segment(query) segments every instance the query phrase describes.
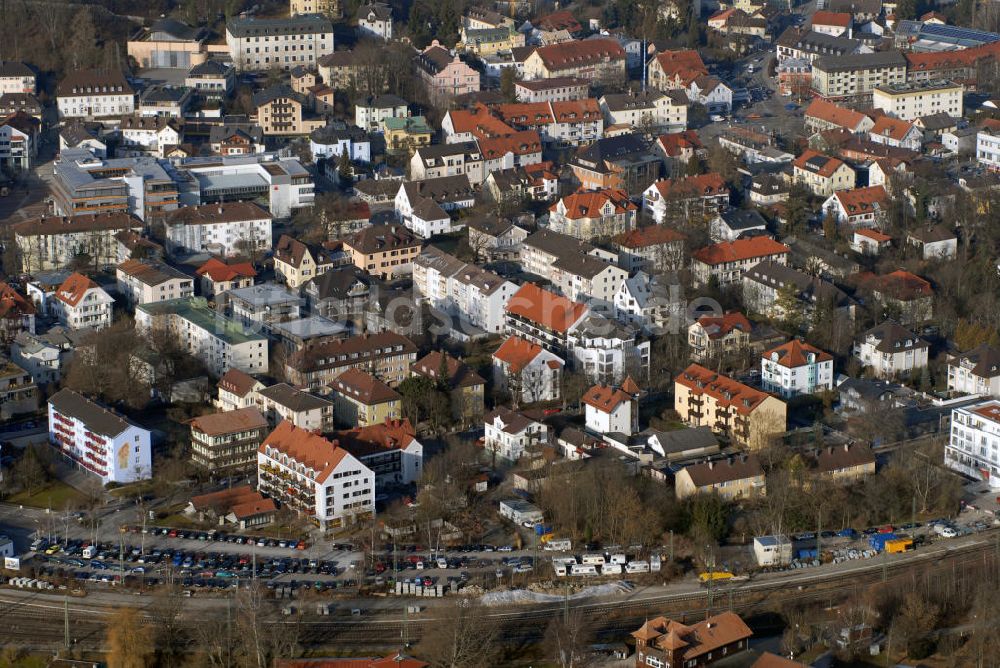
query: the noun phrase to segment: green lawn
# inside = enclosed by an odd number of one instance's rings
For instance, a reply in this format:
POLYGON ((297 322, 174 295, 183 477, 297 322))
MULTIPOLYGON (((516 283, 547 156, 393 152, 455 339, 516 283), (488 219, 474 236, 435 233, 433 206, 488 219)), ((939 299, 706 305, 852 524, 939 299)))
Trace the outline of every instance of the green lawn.
POLYGON ((60 481, 54 481, 43 487, 36 490, 30 495, 25 490, 6 499, 8 503, 41 508, 50 508, 56 510, 61 510, 67 507, 76 508, 85 502, 85 496, 79 491, 60 481))

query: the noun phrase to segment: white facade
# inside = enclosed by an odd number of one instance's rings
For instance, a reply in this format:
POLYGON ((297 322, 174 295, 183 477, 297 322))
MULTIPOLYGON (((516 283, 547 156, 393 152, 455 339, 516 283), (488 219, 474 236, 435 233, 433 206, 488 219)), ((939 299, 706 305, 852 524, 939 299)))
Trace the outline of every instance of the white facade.
POLYGON ((994 397, 1000 397, 1000 364, 995 352, 987 346, 982 346, 966 354, 957 356, 949 360, 947 387, 950 392, 971 395, 986 395, 994 397))
POLYGON ((0 125, 0 167, 5 167, 12 171, 25 171, 31 168, 31 161, 35 151, 31 137, 11 125, 0 125))
POLYGON ((395 102, 377 104, 360 102, 355 107, 355 125, 369 132, 382 132, 383 122, 388 118, 405 118, 409 116, 408 105, 404 100, 399 99, 395 102))
POLYGON ((761 379, 764 390, 787 398, 799 395, 814 393, 833 389, 833 360, 817 359, 816 353, 808 352, 803 364, 790 366, 778 358, 777 353, 770 356, 764 356, 761 361, 761 379))
POLYGON ((221 377, 229 368, 235 368, 249 374, 266 373, 268 369, 268 346, 266 337, 248 330, 238 323, 210 309, 203 298, 190 298, 137 306, 135 315, 136 329, 140 332, 147 332, 155 328, 161 328, 173 334, 184 350, 204 363, 211 374, 221 377))
POLYGON ((786 535, 774 535, 770 536, 754 537, 753 549, 757 563, 760 567, 783 566, 791 562, 793 555, 793 545, 786 535))
POLYGON ((129 260, 115 268, 119 293, 125 297, 128 304, 132 306, 194 296, 194 283, 193 279, 169 267, 146 264, 133 260, 129 260))
POLYGON ((994 135, 990 131, 984 130, 977 133, 976 138, 976 154, 979 164, 991 170, 1000 170, 1000 134, 994 135))
POLYGON ((317 60, 323 56, 334 52, 334 34, 331 22, 319 15, 308 15, 284 19, 231 19, 227 25, 226 38, 229 54, 238 71, 256 70, 265 71, 274 68, 289 70, 297 66, 314 67, 317 60))
POLYGON ((495 387, 502 391, 516 392, 520 395, 513 400, 526 404, 559 400, 561 393, 562 374, 565 363, 560 357, 549 351, 525 340, 515 337, 505 342, 493 357, 493 374, 495 387))
POLYGON ((413 281, 415 292, 433 306, 451 315, 460 316, 476 327, 492 334, 500 333, 504 326, 506 305, 517 290, 517 285, 473 264, 467 264, 430 246, 413 263, 413 281))
POLYGON ((950 438, 945 448, 944 459, 945 465, 973 478, 987 480, 993 490, 1000 488, 1000 401, 991 400, 978 404, 952 410, 950 438))
MULTIPOLYGON (((217 179, 230 181, 240 184, 244 183, 259 196, 266 192, 267 206, 273 218, 289 218, 296 209, 313 206, 315 195, 315 184, 310 174, 296 158, 277 158, 275 154, 264 153, 250 156, 234 156, 206 161, 198 159, 183 162, 179 167, 196 178, 204 188, 217 179)), ((196 202, 181 201, 186 205, 210 202, 204 189, 196 202)))
POLYGON ((114 299, 104 290, 95 284, 84 291, 82 297, 78 299, 65 297, 60 291, 56 292, 55 297, 51 302, 51 311, 60 324, 70 329, 82 329, 87 328, 102 329, 111 326, 114 299))
POLYGON ((522 414, 502 408, 487 416, 485 423, 484 447, 487 451, 494 452, 499 456, 512 461, 520 459, 528 446, 546 442, 548 435, 547 427, 542 423, 526 418, 522 414))
POLYGON ((203 219, 192 222, 190 218, 174 222, 168 220, 165 224, 168 252, 172 254, 178 252, 209 252, 231 257, 247 253, 251 245, 257 251, 269 250, 272 246, 272 219, 263 209, 255 208, 251 216, 239 219, 233 219, 225 216, 222 212, 226 205, 203 205, 207 207, 215 207, 221 214, 218 220, 203 219))
POLYGON ((127 483, 152 478, 150 432, 128 422, 122 417, 68 389, 64 389, 51 397, 48 404, 49 443, 77 464, 100 478, 102 483, 127 483))
POLYGON ((872 103, 874 108, 883 110, 888 115, 907 121, 912 121, 922 117, 938 113, 945 113, 954 118, 961 118, 963 114, 963 97, 964 87, 959 84, 946 83, 939 85, 892 87, 876 87, 872 93, 872 103))
POLYGON ((862 364, 873 369, 877 377, 885 379, 892 378, 898 375, 906 375, 923 368, 928 365, 928 345, 912 334, 884 344, 878 333, 872 330, 865 334, 863 339, 855 344, 854 355, 862 364))
POLYGON ((131 90, 125 90, 114 92, 99 92, 75 94, 67 96, 61 95, 57 96, 57 104, 61 118, 87 118, 118 117, 132 115, 135 111, 135 97, 131 90))
POLYGON ((604 410, 586 403, 585 410, 585 419, 587 430, 602 434, 616 433, 627 434, 632 434, 632 405, 630 401, 621 401, 612 410, 604 410))

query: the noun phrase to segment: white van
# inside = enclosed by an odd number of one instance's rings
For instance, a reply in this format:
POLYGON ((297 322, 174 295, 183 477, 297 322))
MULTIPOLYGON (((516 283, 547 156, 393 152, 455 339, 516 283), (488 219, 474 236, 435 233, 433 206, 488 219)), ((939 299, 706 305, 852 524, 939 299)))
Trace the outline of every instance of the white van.
POLYGON ((648 573, 650 569, 648 562, 641 560, 633 561, 627 564, 625 568, 626 572, 630 574, 637 573, 648 573))
POLYGON ((89 546, 84 548, 82 552, 82 557, 85 559, 90 559, 94 558, 97 553, 96 546, 89 546))
POLYGON ((603 565, 606 563, 605 558, 603 554, 584 554, 581 559, 581 564, 599 565, 603 565))
POLYGON ((438 558, 436 562, 437 564, 437 568, 441 569, 445 569, 448 567, 447 560, 444 558, 438 558))
POLYGON ((579 576, 598 575, 597 566, 592 564, 576 564, 571 567, 570 575, 579 576))
POLYGON ((617 575, 622 573, 623 565, 616 563, 610 563, 603 566, 601 570, 603 575, 617 575))
POLYGON ((650 572, 659 572, 661 569, 661 556, 655 553, 650 555, 649 564, 650 562, 650 572))

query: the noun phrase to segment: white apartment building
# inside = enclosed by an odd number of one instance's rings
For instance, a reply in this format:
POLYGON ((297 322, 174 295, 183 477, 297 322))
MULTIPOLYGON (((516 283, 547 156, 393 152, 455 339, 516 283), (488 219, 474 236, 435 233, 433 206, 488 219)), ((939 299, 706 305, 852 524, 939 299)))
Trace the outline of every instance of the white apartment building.
POLYGON ((476 141, 436 144, 417 148, 410 160, 410 179, 416 181, 451 176, 466 175, 473 186, 481 185, 486 176, 483 157, 476 141))
POLYGON ((203 252, 230 257, 240 255, 247 255, 272 249, 272 216, 265 210, 252 202, 229 202, 180 208, 170 213, 165 220, 168 253, 194 253, 203 252))
POLYGON ((73 273, 59 286, 52 299, 50 308, 60 324, 70 329, 78 329, 91 328, 99 330, 111 326, 114 299, 95 282, 79 273, 73 273))
POLYGON ((0 95, 25 93, 33 95, 36 91, 36 76, 33 70, 23 63, 14 61, 0 61, 0 95))
POLYGON ((205 298, 193 297, 136 306, 135 316, 136 329, 141 332, 147 332, 153 329, 162 329, 172 334, 185 351, 203 362, 213 376, 220 377, 233 367, 249 374, 268 372, 268 345, 266 337, 253 331, 209 308, 205 298))
POLYGON ((31 168, 31 161, 36 152, 35 148, 32 143, 32 138, 26 133, 19 130, 10 124, 0 125, 0 167, 13 172, 25 171, 31 168))
POLYGON ((370 97, 356 103, 355 108, 355 125, 368 132, 382 132, 383 124, 387 118, 405 118, 410 115, 407 101, 394 95, 387 94, 370 97))
POLYGON ((118 213, 84 214, 64 217, 50 216, 24 221, 10 226, 22 258, 22 268, 29 273, 59 269, 70 264, 75 256, 84 251, 101 267, 112 266, 118 264, 116 235, 123 231, 141 232, 145 226, 140 219, 128 213, 118 213))
POLYGON ((573 77, 556 77, 551 79, 519 80, 515 83, 515 92, 518 100, 523 103, 550 102, 557 102, 579 100, 589 97, 590 82, 585 79, 573 77))
POLYGON ((315 184, 310 173, 297 158, 282 158, 274 153, 258 153, 253 155, 234 155, 230 156, 186 159, 176 165, 179 171, 193 178, 198 187, 193 197, 184 196, 182 203, 187 207, 214 202, 229 203, 222 206, 236 205, 240 202, 229 201, 237 198, 244 200, 259 198, 266 200, 271 217, 282 219, 289 218, 296 209, 313 206, 315 196, 315 184))
POLYGON ((692 272, 695 286, 706 286, 714 276, 720 287, 737 284, 741 281, 744 272, 762 261, 770 261, 783 265, 787 263, 790 248, 766 236, 758 236, 719 243, 698 249, 692 253, 692 272))
POLYGON ((992 489, 1000 488, 1000 401, 990 400, 975 405, 952 409, 950 440, 945 448, 944 461, 946 466, 974 478, 988 481, 992 489))
POLYGON ((245 408, 256 407, 256 392, 266 387, 263 383, 237 368, 231 368, 220 378, 217 384, 218 396, 214 403, 221 413, 245 408))
POLYGON ((906 376, 927 366, 928 358, 929 344, 898 324, 887 320, 862 334, 859 341, 855 342, 854 355, 864 366, 872 368, 876 376, 883 379, 890 379, 900 376, 906 376))
POLYGON ((127 116, 122 119, 119 126, 122 142, 122 147, 126 153, 150 153, 159 157, 165 157, 165 148, 179 145, 181 136, 175 121, 162 116, 127 116))
POLYGON ((494 386, 503 391, 511 392, 514 403, 530 404, 535 402, 558 401, 561 395, 562 374, 565 363, 562 358, 534 343, 513 335, 506 339, 497 351, 493 353, 493 368, 494 386))
POLYGON ((373 517, 375 510, 375 473, 343 448, 308 430, 299 428, 288 422, 283 422, 265 438, 258 451, 257 460, 258 490, 283 505, 316 519, 323 529, 349 525, 359 520, 373 517))
POLYGON ((606 125, 627 125, 639 129, 656 128, 664 132, 682 132, 687 126, 688 97, 683 90, 671 90, 662 92, 651 89, 640 93, 635 92, 604 95, 599 101, 606 125))
POLYGON ((62 389, 50 398, 48 404, 48 431, 50 444, 80 467, 99 477, 102 483, 126 483, 152 478, 151 432, 129 422, 117 413, 86 398, 69 389, 62 389))
POLYGON ((621 434, 630 435, 638 431, 638 407, 631 395, 623 389, 598 384, 586 391, 581 400, 585 406, 585 422, 588 430, 601 434, 621 434))
POLYGON ((963 99, 964 85, 944 81, 921 84, 903 84, 888 86, 878 86, 872 92, 872 102, 874 108, 883 110, 886 114, 905 121, 912 121, 925 116, 944 112, 953 118, 960 118, 964 115, 963 99))
POLYGON ((496 274, 475 265, 465 263, 433 246, 426 246, 413 263, 413 281, 415 293, 431 305, 490 334, 500 333, 504 327, 505 307, 518 288, 515 284, 502 278, 496 274))
POLYGON ((948 363, 948 378, 947 387, 950 392, 972 395, 986 395, 994 397, 1000 397, 1000 351, 988 344, 983 344, 967 352, 953 356, 949 356, 948 363))
POLYGON ((993 171, 1000 171, 1000 133, 994 134, 994 131, 985 129, 979 131, 976 136, 976 154, 979 164, 993 171))
POLYGON ((520 413, 501 406, 485 417, 484 448, 509 461, 516 461, 522 457, 529 446, 543 444, 548 441, 548 429, 545 424, 531 419, 520 413))
POLYGON ((272 426, 285 420, 298 428, 325 433, 333 428, 334 403, 293 387, 285 383, 279 383, 274 385, 258 389, 254 393, 254 400, 257 407, 272 426))
POLYGON ((145 304, 194 296, 194 282, 192 278, 168 265, 158 262, 129 259, 116 267, 116 274, 119 293, 124 296, 128 305, 133 308, 138 304, 145 304))
POLYGON ((650 341, 639 337, 637 330, 598 314, 590 314, 572 327, 568 335, 568 347, 574 368, 584 373, 591 382, 613 384, 622 383, 630 374, 643 379, 648 378, 650 366, 650 341))
POLYGON ((289 70, 298 66, 315 67, 317 60, 323 56, 334 52, 334 35, 331 20, 316 14, 296 16, 289 18, 232 18, 227 22, 226 37, 229 54, 238 71, 256 70, 264 71, 276 68, 289 70))
POLYGON ((761 360, 761 377, 763 390, 788 398, 833 389, 833 359, 830 354, 800 340, 794 339, 763 353, 761 360))
POLYGON ((60 118, 100 118, 129 116, 135 113, 135 92, 121 72, 104 72, 96 70, 77 70, 70 72, 58 85, 56 91, 59 114, 60 118))

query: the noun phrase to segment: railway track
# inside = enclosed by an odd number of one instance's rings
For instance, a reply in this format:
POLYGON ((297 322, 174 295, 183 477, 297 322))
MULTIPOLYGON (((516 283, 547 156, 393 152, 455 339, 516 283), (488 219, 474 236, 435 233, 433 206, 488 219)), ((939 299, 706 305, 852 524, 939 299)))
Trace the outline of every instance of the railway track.
MULTIPOLYGON (((833 605, 862 588, 880 582, 890 583, 914 577, 921 571, 924 578, 949 572, 963 579, 975 578, 1000 563, 1000 529, 977 535, 978 540, 962 545, 933 547, 903 559, 889 560, 884 556, 835 572, 812 570, 755 580, 736 586, 714 588, 710 603, 708 590, 672 594, 637 592, 627 600, 573 600, 568 604, 592 619, 602 635, 627 634, 651 615, 668 615, 684 622, 725 610, 732 610, 751 617, 790 604, 824 602, 833 605)), ((298 635, 300 644, 309 648, 340 647, 371 651, 397 647, 401 638, 417 642, 427 625, 436 621, 432 613, 404 620, 401 616, 360 619, 298 615, 279 621, 298 635)), ((26 596, 0 591, 0 623, 6 643, 40 651, 58 650, 64 646, 66 604, 61 596, 37 592, 26 596)), ((564 610, 565 602, 500 609, 489 613, 506 639, 529 643, 541 638, 549 621, 564 610)), ((71 640, 75 646, 90 650, 103 650, 106 617, 112 613, 116 603, 86 599, 69 599, 68 610, 71 640)), ((195 623, 207 613, 204 609, 185 616, 188 623, 195 623)), ((140 607, 149 605, 148 597, 135 600, 140 607)))

